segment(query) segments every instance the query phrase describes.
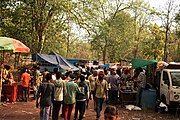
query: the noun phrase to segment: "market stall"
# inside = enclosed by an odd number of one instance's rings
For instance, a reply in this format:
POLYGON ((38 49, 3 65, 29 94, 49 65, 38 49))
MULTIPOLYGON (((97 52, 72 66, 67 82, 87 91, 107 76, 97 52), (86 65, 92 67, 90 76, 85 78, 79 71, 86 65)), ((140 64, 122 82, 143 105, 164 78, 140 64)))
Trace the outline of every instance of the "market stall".
MULTIPOLYGON (((18 61, 19 61, 20 53, 29 53, 30 51, 30 49, 28 47, 18 40, 12 38, 4 37, 0 37, 0 51, 4 52, 3 53, 3 56, 2 67, 4 66, 4 58, 5 52, 9 52, 15 54, 15 59, 14 63, 15 63, 14 65, 16 65, 17 60, 18 61)), ((11 78, 7 77, 8 75, 13 73, 13 71, 9 65, 9 69, 2 68, 1 70, 2 75, 1 78, 1 80, 4 80, 0 82, 3 82, 2 91, 3 91, 3 95, 5 99, 9 99, 9 102, 15 102, 17 97, 18 91, 18 84, 16 78, 17 77, 13 77, 13 74, 11 78), (3 74, 6 73, 8 74, 3 74)))
POLYGON ((130 91, 124 90, 120 90, 120 96, 122 104, 122 105, 129 104, 134 104, 135 106, 136 102, 136 98, 137 92, 136 90, 130 91))
POLYGON ((0 37, 0 51, 4 52, 3 53, 3 61, 2 61, 4 64, 4 58, 5 52, 11 52, 15 54, 15 59, 14 63, 16 64, 14 64, 15 66, 18 62, 20 57, 20 53, 29 53, 30 51, 30 49, 28 47, 18 40, 12 38, 4 37, 0 37))
MULTIPOLYGON (((133 105, 139 104, 139 100, 140 102, 140 104, 146 107, 147 104, 150 104, 145 100, 143 101, 139 94, 143 94, 141 96, 146 96, 152 94, 152 91, 147 90, 150 88, 146 88, 147 84, 152 84, 154 80, 153 76, 155 68, 154 67, 154 63, 156 66, 156 61, 154 60, 148 60, 138 59, 134 59, 131 61, 132 65, 132 69, 130 70, 135 69, 132 71, 134 71, 133 75, 129 75, 127 74, 131 72, 127 72, 125 68, 124 75, 122 75, 119 92, 120 94, 121 101, 123 105, 128 104, 135 104, 133 105), (143 90, 139 93, 139 84, 142 84, 142 81, 138 81, 140 80, 138 77, 141 72, 142 72, 140 79, 141 78, 142 80, 142 75, 145 77, 143 77, 144 79, 146 84, 143 90)), ((153 94, 154 96, 154 93, 153 94)))

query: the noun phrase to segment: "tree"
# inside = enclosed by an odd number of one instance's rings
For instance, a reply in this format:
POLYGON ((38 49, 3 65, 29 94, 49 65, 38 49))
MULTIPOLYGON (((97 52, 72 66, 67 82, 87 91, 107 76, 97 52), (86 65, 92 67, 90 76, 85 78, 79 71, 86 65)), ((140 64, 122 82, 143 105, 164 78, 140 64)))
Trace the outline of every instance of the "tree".
POLYGON ((146 38, 142 43, 141 47, 143 55, 144 55, 143 58, 150 59, 161 60, 161 59, 163 55, 163 48, 165 35, 164 34, 164 30, 163 32, 157 24, 152 25, 154 24, 151 25, 149 27, 149 33, 147 30, 147 34, 148 34, 146 38))
POLYGON ((0 15, 1 17, 0 22, 0 26, 2 33, 3 37, 4 36, 15 38, 21 41, 29 46, 31 44, 28 44, 29 41, 27 40, 32 40, 28 38, 30 38, 30 34, 28 33, 31 33, 30 28, 29 30, 30 24, 30 18, 29 13, 25 10, 26 8, 25 6, 20 3, 22 2, 18 2, 14 0, 10 1, 4 0, 2 0, 0 4, 0 15))
POLYGON ((148 29, 149 24, 153 18, 157 13, 154 9, 150 7, 150 5, 142 0, 135 0, 132 7, 131 6, 130 13, 131 11, 134 18, 134 24, 135 22, 134 26, 135 30, 134 28, 134 43, 131 44, 134 44, 134 48, 132 49, 133 57, 134 58, 141 57, 140 52, 141 54, 141 47, 140 49, 141 44, 143 41, 144 40, 145 40, 147 36, 146 32, 148 29))
POLYGON ((175 17, 176 25, 176 29, 175 34, 176 32, 176 37, 177 39, 176 38, 177 43, 176 46, 177 44, 176 52, 176 56, 175 61, 180 61, 180 10, 179 10, 175 17))
POLYGON ((52 27, 49 25, 53 25, 51 24, 55 19, 56 21, 59 14, 57 13, 65 13, 67 9, 67 5, 66 7, 67 2, 66 1, 52 0, 30 0, 26 1, 22 0, 15 0, 9 1, 3 0, 1 4, 1 11, 2 9, 1 15, 3 16, 1 21, 2 25, 1 28, 3 29, 3 33, 4 35, 22 40, 26 43, 27 43, 30 48, 31 48, 32 52, 41 52, 44 44, 47 39, 46 36, 48 34, 46 34, 48 27, 52 27))
POLYGON ((112 36, 112 27, 113 25, 111 24, 116 17, 118 13, 119 13, 124 10, 129 8, 131 5, 131 3, 126 3, 122 0, 114 0, 113 2, 108 0, 105 2, 99 2, 99 6, 101 7, 95 10, 99 10, 95 12, 98 13, 99 17, 95 19, 95 26, 92 28, 96 28, 94 32, 94 34, 92 34, 92 38, 90 42, 94 50, 95 48, 96 52, 97 50, 98 56, 102 55, 102 59, 104 62, 105 64, 107 57, 107 52, 109 47, 114 45, 113 40, 111 36, 112 36))
POLYGON ((165 34, 164 47, 164 55, 163 60, 167 62, 168 60, 168 43, 170 40, 171 28, 174 20, 175 14, 175 8, 176 8, 174 0, 168 0, 168 2, 166 4, 166 10, 164 11, 162 11, 162 15, 161 16, 163 24, 163 26, 165 30, 165 34))
POLYGON ((133 19, 130 15, 131 14, 126 13, 122 11, 123 12, 118 12, 116 16, 111 22, 110 26, 108 26, 107 30, 110 30, 107 32, 110 32, 106 35, 108 38, 108 40, 110 45, 107 46, 107 57, 108 57, 110 62, 120 61, 122 59, 126 59, 131 58, 129 57, 133 55, 131 53, 131 49, 133 45, 134 44, 130 44, 133 42, 134 35, 133 33, 134 29, 133 28, 134 24, 133 19))
MULTIPOLYGON (((165 39, 163 34, 165 29, 162 29, 155 25, 150 24, 152 19, 158 13, 142 0, 101 0, 99 1, 91 0, 30 0, 26 1, 22 0, 3 0, 0 4, 0 35, 10 37, 20 40, 28 46, 29 46, 32 52, 36 52, 49 53, 50 51, 54 51, 66 57, 75 57, 90 58, 102 60, 105 62, 114 62, 122 60, 120 59, 143 58, 150 58, 159 59, 162 55, 162 39, 165 39), (77 32, 79 28, 82 31, 77 32)), ((170 52, 180 48, 176 45, 179 39, 174 39, 175 37, 173 31, 169 31, 168 34, 169 38, 166 47, 170 52), (174 45, 178 47, 171 47, 174 45)), ((168 17, 163 13, 164 20, 168 17)), ((176 58, 172 54, 169 58, 176 58)))

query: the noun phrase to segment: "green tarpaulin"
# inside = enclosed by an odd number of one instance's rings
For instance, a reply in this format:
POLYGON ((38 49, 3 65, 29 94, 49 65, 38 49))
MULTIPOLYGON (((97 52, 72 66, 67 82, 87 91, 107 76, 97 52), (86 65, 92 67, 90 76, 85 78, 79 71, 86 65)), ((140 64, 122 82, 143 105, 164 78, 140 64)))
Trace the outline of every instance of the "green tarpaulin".
POLYGON ((155 60, 151 60, 137 59, 132 59, 131 64, 132 62, 132 66, 133 68, 144 67, 151 64, 156 63, 158 62, 155 60))

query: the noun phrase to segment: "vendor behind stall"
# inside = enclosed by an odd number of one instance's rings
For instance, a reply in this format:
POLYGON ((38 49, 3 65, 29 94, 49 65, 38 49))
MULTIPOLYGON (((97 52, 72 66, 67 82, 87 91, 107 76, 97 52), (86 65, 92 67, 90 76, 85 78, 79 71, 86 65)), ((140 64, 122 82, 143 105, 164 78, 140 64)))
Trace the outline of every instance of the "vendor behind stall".
POLYGON ((132 81, 131 77, 130 70, 129 68, 124 68, 122 72, 122 77, 121 75, 120 82, 121 83, 120 86, 122 87, 119 87, 123 90, 131 90, 135 88, 133 87, 134 88, 130 87, 134 84, 130 85, 130 83, 132 83, 131 79, 132 81))
POLYGON ((115 70, 111 70, 111 74, 108 76, 107 81, 109 85, 109 89, 108 94, 109 102, 112 104, 116 104, 118 100, 118 93, 119 79, 119 75, 117 75, 115 70))
POLYGON ((140 103, 143 89, 145 89, 146 85, 146 78, 145 71, 141 68, 137 68, 135 71, 135 75, 137 75, 137 79, 136 77, 135 82, 137 82, 138 91, 137 96, 137 101, 136 101, 138 106, 140 106, 140 103))
POLYGON ((2 74, 3 80, 3 84, 9 84, 13 82, 13 76, 11 72, 10 71, 10 66, 8 65, 4 65, 4 69, 2 74))
POLYGON ((130 69, 128 68, 124 68, 121 78, 122 81, 126 82, 130 80, 131 78, 130 69))
POLYGON ((7 102, 7 96, 8 92, 5 88, 5 85, 12 85, 12 84, 14 81, 13 75, 11 71, 10 72, 11 67, 8 65, 4 65, 4 67, 2 75, 2 83, 3 87, 2 92, 4 96, 4 102, 7 102))

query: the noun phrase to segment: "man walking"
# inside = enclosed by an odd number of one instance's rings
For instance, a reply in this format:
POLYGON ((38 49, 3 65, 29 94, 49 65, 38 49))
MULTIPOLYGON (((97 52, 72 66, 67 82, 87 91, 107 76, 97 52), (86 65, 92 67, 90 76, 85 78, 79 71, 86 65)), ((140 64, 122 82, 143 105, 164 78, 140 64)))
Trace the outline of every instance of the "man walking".
POLYGON ((37 92, 42 81, 42 75, 41 77, 40 67, 39 66, 35 66, 34 68, 33 75, 33 84, 34 94, 34 98, 36 98, 37 94, 37 92))
POLYGON ((64 96, 64 120, 71 120, 71 117, 72 111, 74 108, 74 107, 76 100, 76 95, 79 91, 78 86, 75 82, 74 84, 74 78, 75 78, 73 74, 71 73, 68 77, 68 82, 66 82, 66 92, 64 96))
POLYGON ((98 78, 95 85, 95 90, 96 104, 96 115, 97 113, 96 118, 98 120, 100 119, 100 113, 102 110, 102 106, 105 99, 107 99, 106 96, 107 98, 108 84, 106 80, 104 80, 104 73, 103 71, 99 71, 98 76, 98 78))
POLYGON ((49 72, 46 76, 46 79, 45 80, 39 87, 37 94, 37 95, 36 105, 37 109, 40 103, 40 120, 49 120, 50 107, 51 107, 54 97, 54 93, 55 87, 54 89, 54 84, 50 82, 52 80, 52 76, 49 72), (39 103, 39 99, 40 97, 40 101, 39 103))
POLYGON ((94 104, 94 111, 96 108, 95 95, 95 85, 97 78, 97 71, 94 70, 92 75, 89 76, 88 79, 90 83, 90 101, 91 99, 91 94, 93 96, 94 104))
POLYGON ((59 72, 56 73, 56 79, 58 79, 54 81, 55 89, 54 99, 53 103, 53 107, 52 120, 58 120, 59 113, 61 106, 63 102, 63 97, 65 90, 65 83, 61 78, 61 73, 59 72))
POLYGON ((74 120, 76 120, 78 116, 78 111, 79 113, 79 119, 77 120, 82 120, 85 112, 86 106, 86 101, 88 93, 88 86, 85 81, 85 77, 86 76, 82 75, 80 77, 80 81, 81 82, 77 83, 80 91, 81 92, 77 93, 76 98, 76 102, 75 111, 74 120))

